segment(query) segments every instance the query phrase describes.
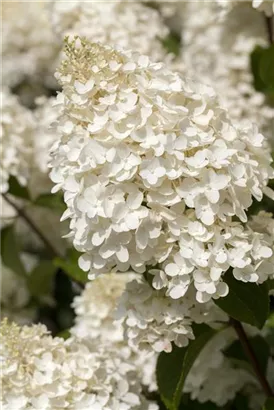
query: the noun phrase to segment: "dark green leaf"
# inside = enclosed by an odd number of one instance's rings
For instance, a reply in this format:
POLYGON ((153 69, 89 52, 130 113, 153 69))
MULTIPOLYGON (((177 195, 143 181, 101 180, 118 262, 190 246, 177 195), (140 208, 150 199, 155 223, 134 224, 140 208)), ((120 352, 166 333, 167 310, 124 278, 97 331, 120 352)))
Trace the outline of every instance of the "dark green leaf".
POLYGON ((76 251, 71 249, 68 253, 66 257, 67 258, 61 259, 63 258, 55 258, 54 260, 54 264, 55 266, 60 268, 75 281, 85 284, 88 280, 88 273, 81 270, 78 265, 78 260, 81 255, 81 254, 76 251))
POLYGON ((215 304, 233 318, 240 321, 257 327, 262 328, 269 315, 269 303, 268 288, 267 284, 258 285, 253 283, 245 283, 235 279, 230 269, 225 275, 224 280, 229 285, 229 294, 225 297, 214 300, 215 304))
POLYGON ((38 299, 43 296, 50 295, 52 291, 53 285, 53 281, 54 275, 56 271, 56 266, 50 261, 41 261, 39 265, 34 268, 27 280, 29 290, 33 297, 38 298, 38 299))
POLYGON ((253 74, 254 84, 254 88, 258 91, 260 91, 266 94, 270 94, 274 92, 274 45, 268 46, 270 47, 265 47, 257 46, 251 54, 251 69, 253 74))
POLYGON ((8 194, 10 194, 16 197, 21 198, 26 200, 30 200, 30 196, 27 187, 24 187, 19 184, 17 180, 14 176, 10 176, 9 181, 9 187, 8 194))
POLYGON ((161 41, 163 45, 168 52, 173 54, 177 57, 180 53, 181 45, 181 41, 180 37, 177 33, 173 32, 171 32, 165 39, 161 39, 161 41))
POLYGON ((250 407, 249 406, 248 398, 245 396, 241 394, 237 394, 237 395, 230 407, 229 406, 228 410, 249 410, 250 407))
POLYGON ((274 398, 268 398, 264 405, 263 410, 274 410, 274 398))
POLYGON ((51 209, 59 212, 62 213, 66 210, 66 206, 63 200, 63 196, 58 193, 56 194, 43 194, 38 197, 34 202, 34 205, 51 209))
POLYGON ((264 51, 261 58, 260 67, 260 76, 262 80, 266 86, 267 90, 274 91, 274 43, 264 50, 264 51))
POLYGON ((178 409, 185 380, 194 362, 199 354, 207 343, 217 332, 205 325, 199 325, 194 329, 195 336, 195 340, 189 342, 188 346, 184 348, 178 348, 177 346, 173 346, 172 352, 168 353, 162 352, 159 356, 156 371, 157 383, 161 397, 168 410, 174 410, 178 409))
POLYGON ((11 225, 1 230, 1 255, 3 263, 6 267, 10 268, 11 270, 19 275, 25 276, 26 272, 23 264, 20 258, 20 253, 16 238, 14 227, 15 226, 11 225))
POLYGON ((181 404, 180 402, 179 410, 220 410, 220 407, 217 407, 214 403, 207 401, 209 402, 205 402, 201 403, 199 401, 195 400, 191 400, 190 396, 186 394, 185 393, 182 397, 181 404))
MULTIPOLYGON (((261 370, 264 374, 266 371, 267 365, 270 352, 270 348, 267 342, 260 336, 256 336, 249 339, 249 341, 257 359, 261 370)), ((249 363, 249 360, 244 351, 239 340, 234 341, 224 352, 226 356, 236 361, 240 366, 245 368, 251 372, 253 372, 253 370, 249 363)))

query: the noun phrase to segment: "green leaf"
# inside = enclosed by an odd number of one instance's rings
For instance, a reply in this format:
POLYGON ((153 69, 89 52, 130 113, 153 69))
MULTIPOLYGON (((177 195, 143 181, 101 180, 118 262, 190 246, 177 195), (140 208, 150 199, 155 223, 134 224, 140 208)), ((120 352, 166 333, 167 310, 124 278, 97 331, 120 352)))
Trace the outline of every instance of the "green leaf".
POLYGON ((268 398, 265 403, 263 409, 264 410, 274 410, 274 398, 268 398))
POLYGON ((195 400, 191 400, 190 396, 186 394, 185 393, 182 397, 181 404, 180 402, 179 410, 220 410, 220 408, 216 405, 213 403, 208 401, 206 402, 201 403, 201 402, 195 400))
POLYGON ((168 410, 176 410, 178 409, 185 380, 191 368, 197 357, 209 340, 216 334, 216 330, 214 330, 205 325, 199 325, 194 329, 195 340, 189 342, 188 346, 184 348, 180 348, 174 345, 171 353, 162 352, 159 356, 156 369, 157 382, 161 398, 166 406, 168 410))
POLYGON ((165 49, 170 53, 174 54, 175 56, 179 56, 181 47, 181 41, 180 37, 177 33, 173 32, 171 32, 166 38, 162 39, 161 40, 162 43, 165 49))
POLYGON ((266 94, 270 94, 274 92, 274 45, 270 45, 269 47, 265 47, 257 46, 253 51, 250 58, 251 64, 251 69, 253 74, 254 84, 254 88, 258 91, 262 92, 266 94))
POLYGON ((3 263, 6 267, 10 268, 11 270, 19 275, 23 276, 27 275, 23 264, 20 258, 20 252, 16 238, 15 232, 14 225, 9 225, 9 226, 1 230, 1 255, 3 263))
POLYGON ((235 279, 230 269, 225 275, 224 280, 229 285, 229 294, 225 297, 214 300, 215 304, 218 306, 230 316, 235 319, 240 321, 257 327, 262 328, 269 315, 269 304, 268 287, 266 283, 259 285, 252 283, 245 283, 235 279))
MULTIPOLYGON (((256 336, 249 339, 249 341, 257 359, 261 370, 265 374, 270 353, 270 347, 266 341, 260 336, 256 336)), ((253 373, 253 369, 250 365, 249 360, 244 351, 239 340, 235 340, 225 351, 224 354, 228 357, 236 361, 240 366, 245 368, 249 371, 253 373)))
POLYGON ((55 194, 43 194, 38 197, 34 202, 34 205, 51 209, 59 212, 62 213, 66 210, 66 206, 63 200, 63 198, 62 194, 57 193, 55 194))
POLYGON ((78 260, 81 255, 80 253, 73 249, 71 249, 68 253, 66 257, 67 258, 61 259, 63 258, 55 258, 54 260, 54 264, 55 266, 60 268, 75 281, 85 284, 88 280, 88 273, 83 271, 79 268, 78 261, 78 260))
POLYGON ((38 266, 34 268, 27 280, 28 288, 33 297, 38 298, 51 294, 53 286, 53 279, 56 272, 56 266, 50 261, 41 261, 38 266))
POLYGON ((16 197, 21 198, 26 200, 30 200, 30 196, 27 187, 24 187, 19 184, 17 180, 14 176, 10 176, 9 181, 9 187, 8 194, 10 194, 16 197))

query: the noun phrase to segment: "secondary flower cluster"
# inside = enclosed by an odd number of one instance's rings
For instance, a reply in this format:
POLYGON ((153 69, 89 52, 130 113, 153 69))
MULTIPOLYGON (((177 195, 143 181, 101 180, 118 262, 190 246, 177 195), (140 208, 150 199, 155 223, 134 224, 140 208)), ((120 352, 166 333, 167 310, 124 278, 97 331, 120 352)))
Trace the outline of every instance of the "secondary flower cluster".
POLYGON ((195 299, 195 290, 191 287, 183 298, 176 300, 166 297, 163 291, 155 291, 146 281, 138 279, 128 283, 126 290, 122 296, 117 310, 116 317, 122 320, 129 346, 135 347, 138 346, 148 350, 151 348, 157 352, 165 351, 169 353, 172 349, 172 342, 179 347, 185 347, 194 337, 192 327, 193 322, 200 323, 207 323, 212 324, 218 322, 225 322, 227 319, 226 315, 211 302, 203 304, 198 303, 195 299))
POLYGON ((119 46, 128 49, 139 51, 143 54, 149 55, 154 60, 160 60, 164 59, 167 52, 161 41, 168 35, 169 31, 158 11, 145 5, 141 2, 130 2, 118 0, 111 2, 83 2, 79 0, 71 2, 61 2, 57 0, 53 2, 51 16, 54 29, 63 39, 64 35, 75 34, 85 37, 90 41, 97 42, 113 46, 119 46))
POLYGON ((250 1, 242 0, 229 0, 225 2, 221 0, 216 0, 217 3, 222 7, 229 9, 238 4, 245 3, 250 3, 254 9, 256 9, 261 12, 264 12, 267 16, 271 17, 274 13, 274 1, 272 0, 248 0, 250 1))
MULTIPOLYGON (((31 82, 37 85, 43 83, 52 82, 49 75, 52 70, 52 66, 57 54, 60 49, 60 44, 56 43, 55 35, 52 29, 49 16, 47 10, 49 2, 43 0, 34 2, 28 8, 24 3, 14 2, 3 2, 3 9, 2 51, 3 55, 3 82, 12 87, 19 84, 27 79, 31 79, 31 82)), ((28 89, 25 93, 28 94, 28 89)))
MULTIPOLYGON (((219 19, 220 11, 216 2, 207 2, 203 4, 199 2, 188 2, 185 11, 182 33, 183 45, 181 58, 186 66, 186 72, 190 73, 200 81, 212 85, 219 96, 223 107, 227 108, 230 115, 234 122, 244 126, 247 122, 254 122, 264 135, 272 139, 273 135, 273 123, 274 109, 267 105, 264 94, 255 91, 251 69, 250 56, 256 46, 268 46, 269 42, 264 15, 252 7, 251 1, 242 1, 229 2, 219 2, 224 7, 226 12, 219 19)), ((252 5, 266 5, 273 7, 273 1, 259 2, 254 1, 252 5)))
POLYGON ((56 139, 56 131, 53 132, 50 128, 51 123, 58 117, 58 109, 52 107, 54 99, 41 98, 36 100, 36 110, 30 110, 21 104, 17 96, 12 94, 5 88, 1 94, 1 98, 3 102, 2 110, 1 123, 1 192, 7 192, 9 188, 8 181, 10 176, 14 176, 21 185, 31 184, 30 189, 33 193, 43 190, 50 191, 50 186, 48 178, 48 165, 50 148, 56 139))
POLYGON ((44 325, 37 325, 20 327, 14 323, 9 323, 5 319, 1 325, 1 379, 3 390, 1 401, 3 410, 16 409, 40 409, 48 410, 60 408, 65 409, 81 409, 86 408, 111 410, 116 409, 126 410, 131 409, 157 409, 156 405, 146 403, 141 394, 141 387, 134 371, 134 367, 130 364, 119 350, 111 348, 111 344, 105 347, 94 342, 86 343, 71 339, 66 340, 50 337, 44 325))
POLYGON ((249 275, 234 274, 243 281, 263 282, 268 277, 260 268, 264 260, 272 257, 272 252, 260 235, 231 220, 236 215, 243 223, 247 220, 245 210, 252 204, 252 195, 260 201, 272 172, 271 157, 263 136, 253 128, 239 130, 232 125, 225 111, 221 109, 212 89, 183 79, 158 63, 151 63, 148 58, 134 53, 114 50, 108 47, 76 38, 66 42, 67 58, 56 75, 63 88, 57 99, 61 113, 57 129, 63 135, 53 148, 51 178, 56 185, 53 192, 63 189, 68 209, 62 219, 71 218, 69 235, 76 249, 84 253, 79 261, 81 268, 94 274, 113 270, 127 271, 131 268, 139 273, 152 268, 151 272, 154 276, 153 287, 157 289, 165 288, 168 296, 175 299, 183 296, 193 280, 197 293, 197 299, 202 302, 227 294, 228 288, 222 281, 222 274, 230 267, 249 269, 249 275))
POLYGON ((15 176, 21 185, 26 185, 29 175, 29 167, 32 151, 32 137, 35 124, 31 112, 20 104, 18 98, 4 89, 1 93, 2 108, 1 123, 1 177, 1 192, 5 192, 9 189, 8 181, 10 176, 15 176))
POLYGON ((95 340, 101 344, 109 343, 119 351, 122 350, 125 356, 135 369, 142 384, 150 391, 156 390, 155 370, 157 357, 155 353, 152 349, 140 350, 136 344, 128 344, 124 336, 124 330, 120 320, 115 320, 115 313, 119 300, 125 289, 127 283, 133 279, 136 275, 132 273, 127 273, 119 274, 111 273, 102 275, 87 284, 81 295, 74 298, 73 305, 76 316, 74 326, 70 329, 71 334, 79 339, 90 340, 95 340))

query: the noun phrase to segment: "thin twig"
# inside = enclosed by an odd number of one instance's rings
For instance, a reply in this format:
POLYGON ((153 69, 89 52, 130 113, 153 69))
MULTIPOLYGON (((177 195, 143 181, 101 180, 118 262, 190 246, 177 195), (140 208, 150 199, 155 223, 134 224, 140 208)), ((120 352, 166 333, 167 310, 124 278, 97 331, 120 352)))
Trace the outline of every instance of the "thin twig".
POLYGON ((258 380, 263 390, 267 397, 274 397, 274 393, 273 393, 269 384, 263 372, 257 359, 253 349, 249 341, 241 322, 238 321, 230 317, 230 324, 234 327, 243 349, 252 366, 258 380))
POLYGON ((57 250, 53 247, 51 243, 35 224, 22 208, 21 208, 14 202, 10 199, 9 195, 5 194, 2 194, 3 198, 16 210, 18 214, 29 226, 33 231, 40 239, 45 246, 51 254, 53 256, 58 256, 62 257, 57 250))

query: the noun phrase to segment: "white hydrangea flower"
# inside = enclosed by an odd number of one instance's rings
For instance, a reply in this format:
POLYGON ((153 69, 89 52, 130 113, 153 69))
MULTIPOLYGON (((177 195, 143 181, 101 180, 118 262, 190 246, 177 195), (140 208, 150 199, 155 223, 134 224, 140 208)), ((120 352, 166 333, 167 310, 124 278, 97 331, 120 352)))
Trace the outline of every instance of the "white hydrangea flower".
POLYGON ((100 1, 96 2, 83 2, 79 0, 71 2, 61 2, 57 0, 53 2, 52 11, 52 23, 55 30, 63 39, 64 35, 72 34, 82 36, 93 42, 99 42, 108 45, 121 47, 134 50, 150 56, 155 61, 163 60, 167 52, 160 41, 168 35, 169 31, 158 11, 148 7, 140 2, 135 2, 118 0, 111 2, 100 1))
POLYGON ((249 121, 254 122, 265 135, 272 139, 274 127, 273 119, 274 111, 266 102, 264 94, 255 91, 253 84, 253 75, 251 71, 250 55, 256 46, 268 46, 268 35, 263 15, 256 10, 252 8, 251 2, 221 2, 223 6, 233 6, 219 19, 219 9, 215 2, 195 2, 189 1, 184 16, 184 23, 182 33, 183 42, 182 57, 187 71, 200 81, 204 82, 213 86, 220 97, 222 105, 227 108, 232 119, 243 127, 249 121))
POLYGON ((114 312, 117 306, 117 302, 124 290, 128 281, 135 275, 133 274, 105 274, 86 284, 84 291, 80 295, 75 297, 72 305, 75 310, 76 315, 75 324, 71 329, 71 333, 78 338, 83 338, 100 339, 104 342, 110 339, 113 343, 123 341, 123 330, 120 324, 114 321, 114 312))
MULTIPOLYGON (((252 204, 252 195, 260 201, 269 178, 273 176, 270 153, 263 136, 253 128, 241 130, 233 127, 225 111, 221 109, 211 88, 194 84, 169 71, 161 64, 151 63, 147 57, 83 41, 78 38, 67 42, 67 59, 56 76, 64 88, 57 101, 63 111, 58 120, 58 130, 63 137, 53 146, 51 179, 55 184, 54 193, 62 188, 67 208, 62 219, 71 218, 69 235, 78 251, 84 252, 79 261, 80 267, 90 273, 90 277, 97 273, 115 270, 144 272, 148 267, 163 263, 163 267, 153 282, 155 289, 165 288, 171 298, 183 297, 194 278, 198 300, 205 302, 212 297, 226 296, 228 289, 222 281, 222 275, 229 267, 242 268, 250 265, 257 271, 256 263, 271 257, 272 251, 259 252, 261 235, 244 229, 240 223, 232 222, 232 216, 237 215, 243 222, 247 221, 245 210, 252 204)), ((257 283, 266 280, 266 275, 257 275, 257 283)), ((245 276, 244 280, 254 281, 254 277, 245 276)))
POLYGON ((244 3, 250 3, 254 9, 256 9, 261 12, 264 12, 267 16, 271 17, 273 15, 274 11, 274 4, 273 0, 230 0, 226 1, 220 0, 216 0, 217 4, 221 6, 223 8, 229 11, 234 7, 239 4, 244 3))
POLYGON ((10 324, 5 319, 1 326, 1 350, 2 406, 3 410, 9 410, 10 408, 23 409, 49 410, 57 408, 80 409, 86 408, 99 409, 119 409, 123 410, 134 409, 145 409, 149 407, 141 395, 141 387, 136 376, 134 367, 127 360, 123 352, 111 347, 111 345, 103 346, 96 343, 85 343, 76 339, 69 339, 65 341, 60 338, 54 338, 49 335, 45 326, 41 325, 25 326, 21 328, 14 323, 10 324))
POLYGON ((197 400, 202 403, 210 401, 221 407, 231 400, 235 398, 236 394, 242 390, 247 385, 252 385, 256 384, 256 379, 250 373, 243 369, 235 367, 230 359, 226 358, 223 352, 236 338, 233 329, 228 329, 222 331, 211 339, 203 349, 197 358, 186 380, 184 388, 184 393, 190 393, 192 399, 197 400), (216 385, 218 385, 218 389, 215 389, 216 385))
POLYGON ((60 44, 56 42, 55 35, 52 29, 47 9, 49 1, 33 1, 27 8, 26 2, 19 2, 7 1, 3 2, 2 59, 3 67, 3 83, 9 86, 16 86, 27 78, 31 78, 32 82, 36 81, 45 83, 52 82, 51 75, 52 77, 52 65, 60 48, 60 44))
POLYGON ((4 89, 1 93, 2 108, 1 123, 1 192, 6 193, 9 187, 8 182, 10 176, 14 176, 21 185, 26 185, 30 173, 33 135, 33 131, 35 126, 35 122, 31 112, 20 104, 16 96, 11 94, 8 90, 4 89))
POLYGON ((36 312, 34 308, 28 306, 31 297, 28 290, 26 283, 23 277, 19 276, 8 268, 1 262, 1 311, 2 317, 7 317, 12 320, 20 324, 26 324, 30 323, 34 320, 36 312))
POLYGON ((134 280, 127 285, 126 290, 122 296, 116 313, 117 317, 122 321, 129 346, 138 347, 148 350, 152 349, 157 352, 165 351, 169 353, 172 349, 172 342, 179 347, 186 346, 190 340, 194 339, 192 328, 193 322, 200 323, 213 323, 227 321, 227 316, 211 302, 204 304, 199 304, 195 299, 195 291, 191 288, 183 298, 176 300, 166 297, 162 291, 155 291, 147 282, 139 280, 134 280))
POLYGON ((79 339, 92 340, 100 341, 100 343, 105 343, 110 342, 119 350, 127 351, 128 360, 132 362, 143 384, 151 391, 156 390, 155 372, 157 356, 152 352, 139 351, 134 345, 134 348, 128 346, 125 342, 123 328, 121 321, 115 320, 115 312, 119 299, 124 291, 127 283, 134 278, 137 274, 129 273, 117 274, 111 273, 109 274, 101 275, 87 284, 81 295, 75 297, 73 303, 76 315, 74 326, 70 330, 71 334, 79 339))

